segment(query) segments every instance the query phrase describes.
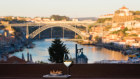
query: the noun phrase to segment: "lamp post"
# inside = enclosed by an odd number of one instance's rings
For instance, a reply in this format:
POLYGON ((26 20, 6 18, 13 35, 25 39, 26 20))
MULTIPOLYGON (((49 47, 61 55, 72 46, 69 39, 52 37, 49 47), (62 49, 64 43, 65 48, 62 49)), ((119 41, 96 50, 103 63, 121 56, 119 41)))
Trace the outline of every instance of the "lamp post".
POLYGON ((83 52, 83 48, 78 49, 77 44, 75 44, 75 49, 76 55, 75 53, 76 57, 75 55, 76 59, 76 64, 78 64, 78 60, 77 57, 78 59, 78 54, 82 52, 83 52))

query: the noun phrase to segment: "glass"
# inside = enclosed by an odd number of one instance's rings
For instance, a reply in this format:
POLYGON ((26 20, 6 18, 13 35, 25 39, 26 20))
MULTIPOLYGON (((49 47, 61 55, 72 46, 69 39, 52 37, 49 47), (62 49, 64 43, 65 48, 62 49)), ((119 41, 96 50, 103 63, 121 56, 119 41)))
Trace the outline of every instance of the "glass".
POLYGON ((67 68, 67 75, 69 75, 69 67, 72 63, 72 61, 64 61, 64 63, 67 68))

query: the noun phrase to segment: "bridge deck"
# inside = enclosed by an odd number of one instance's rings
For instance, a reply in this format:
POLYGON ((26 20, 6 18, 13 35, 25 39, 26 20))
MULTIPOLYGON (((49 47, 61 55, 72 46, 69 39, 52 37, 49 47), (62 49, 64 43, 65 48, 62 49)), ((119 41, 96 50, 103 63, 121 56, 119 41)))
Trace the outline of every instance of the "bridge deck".
MULTIPOLYGON (((82 41, 82 39, 61 39, 59 40, 66 41, 82 41)), ((56 39, 45 39, 45 41, 54 41, 56 39)))

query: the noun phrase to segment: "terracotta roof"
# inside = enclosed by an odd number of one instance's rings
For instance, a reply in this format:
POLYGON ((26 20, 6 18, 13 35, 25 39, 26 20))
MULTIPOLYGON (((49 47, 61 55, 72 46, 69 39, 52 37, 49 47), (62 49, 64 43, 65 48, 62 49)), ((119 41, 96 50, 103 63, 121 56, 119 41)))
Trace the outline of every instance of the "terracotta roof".
POLYGON ((140 41, 140 38, 136 38, 136 41, 140 41))
POLYGON ((115 39, 111 39, 109 40, 113 40, 115 39))
POLYGON ((127 9, 129 9, 124 6, 120 9, 127 9))
POLYGON ((122 42, 126 42, 126 40, 121 40, 123 41, 119 41, 122 42))
POLYGON ((121 26, 121 29, 125 29, 125 27, 123 26, 121 26))
POLYGON ((26 61, 19 58, 15 56, 11 56, 13 57, 8 58, 7 63, 16 63, 25 64, 26 62, 26 61))

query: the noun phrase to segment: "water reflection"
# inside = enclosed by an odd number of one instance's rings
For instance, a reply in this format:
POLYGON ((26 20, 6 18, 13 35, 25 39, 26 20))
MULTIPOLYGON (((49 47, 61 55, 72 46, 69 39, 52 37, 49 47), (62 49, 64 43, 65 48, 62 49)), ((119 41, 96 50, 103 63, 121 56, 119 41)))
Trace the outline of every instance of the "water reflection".
MULTIPOLYGON (((78 43, 78 48, 84 48, 84 53, 88 58, 88 63, 92 63, 96 61, 105 60, 127 60, 128 58, 128 57, 123 55, 119 52, 109 50, 104 48, 92 46, 91 45, 87 46, 89 45, 79 45, 78 43)), ((33 57, 33 61, 40 61, 49 62, 48 60, 49 56, 48 49, 51 44, 51 42, 43 40, 38 40, 40 41, 35 41, 32 43, 36 44, 36 47, 32 49, 29 49, 29 53, 31 53, 33 57)), ((63 43, 66 44, 67 48, 69 49, 70 53, 73 58, 75 57, 75 46, 76 42, 72 42, 66 41, 63 43)), ((22 52, 25 56, 26 59, 27 55, 27 51, 25 50, 21 52, 17 52, 13 54, 13 55, 17 56, 21 58, 21 56, 22 52)))

